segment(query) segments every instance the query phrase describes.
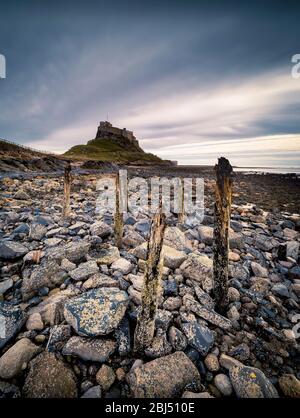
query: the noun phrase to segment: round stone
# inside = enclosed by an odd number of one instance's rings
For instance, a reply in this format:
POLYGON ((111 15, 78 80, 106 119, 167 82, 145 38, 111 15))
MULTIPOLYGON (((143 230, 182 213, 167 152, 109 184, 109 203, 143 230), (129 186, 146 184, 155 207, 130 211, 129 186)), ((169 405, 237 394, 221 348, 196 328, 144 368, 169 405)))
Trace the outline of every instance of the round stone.
POLYGON ((235 288, 233 287, 229 287, 228 292, 228 297, 230 302, 235 302, 240 300, 240 295, 239 291, 235 288))
POLYGON ((215 372, 219 370, 220 366, 219 363, 218 358, 216 355, 212 354, 208 354, 205 359, 204 361, 205 365, 209 371, 215 372))
POLYGON ((38 313, 32 313, 34 314, 30 315, 27 321, 26 326, 27 330, 34 330, 39 331, 43 330, 44 326, 41 315, 38 313))
POLYGON ((223 374, 217 374, 214 379, 214 383, 218 390, 225 396, 230 396, 232 393, 232 386, 230 380, 227 375, 223 374))
POLYGON ((103 365, 99 370, 97 374, 96 375, 96 380, 97 382, 101 387, 104 391, 108 391, 113 384, 115 380, 115 374, 112 368, 106 365, 103 365))

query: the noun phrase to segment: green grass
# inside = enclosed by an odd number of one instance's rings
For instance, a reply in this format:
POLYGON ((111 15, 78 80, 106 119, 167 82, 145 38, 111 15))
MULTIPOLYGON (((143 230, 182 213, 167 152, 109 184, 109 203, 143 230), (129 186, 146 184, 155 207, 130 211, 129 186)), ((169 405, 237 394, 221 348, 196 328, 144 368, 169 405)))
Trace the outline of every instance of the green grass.
POLYGON ((152 154, 139 151, 133 146, 127 146, 126 148, 109 139, 103 139, 99 140, 95 140, 89 141, 87 145, 78 145, 73 147, 63 155, 70 157, 74 159, 87 159, 91 160, 112 162, 131 163, 137 161, 157 162, 158 163, 163 162, 160 158, 152 154))

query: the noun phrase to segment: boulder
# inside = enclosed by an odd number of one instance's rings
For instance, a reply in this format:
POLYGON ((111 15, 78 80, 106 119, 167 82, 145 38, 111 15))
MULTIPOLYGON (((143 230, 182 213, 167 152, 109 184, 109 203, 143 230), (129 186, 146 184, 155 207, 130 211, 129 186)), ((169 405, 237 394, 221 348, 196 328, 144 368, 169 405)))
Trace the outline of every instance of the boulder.
POLYGON ((111 265, 114 262, 120 258, 120 254, 118 248, 116 247, 111 247, 107 248, 104 248, 100 250, 97 254, 96 259, 97 264, 111 265))
POLYGON ((193 385, 196 389, 200 384, 200 375, 197 369, 189 358, 182 352, 176 352, 167 356, 156 359, 132 370, 127 376, 127 380, 134 398, 168 398, 177 397, 181 395, 187 385, 193 385))
POLYGON ((49 338, 46 349, 50 352, 60 352, 71 337, 71 327, 68 325, 54 325, 51 330, 49 338))
POLYGON ((64 316, 67 321, 79 335, 91 337, 108 334, 117 328, 124 316, 129 302, 129 298, 126 292, 120 290, 115 288, 102 288, 98 289, 94 289, 80 296, 73 298, 66 303, 64 310, 64 316))
POLYGON ((6 241, 2 240, 1 242, 0 240, 0 259, 7 260, 14 260, 22 257, 30 251, 25 247, 25 246, 18 242, 10 241, 6 241))
POLYGON ((183 263, 180 268, 183 276, 187 279, 194 280, 200 283, 208 282, 207 283, 208 288, 212 288, 212 279, 213 265, 213 261, 205 255, 189 254, 187 259, 183 263))
POLYGON ((190 241, 187 239, 185 235, 179 228, 175 227, 167 227, 165 231, 164 238, 164 245, 174 248, 179 251, 182 251, 189 252, 193 249, 190 241))
POLYGON ((11 379, 19 375, 22 370, 23 363, 28 363, 34 356, 38 354, 41 349, 30 341, 28 338, 23 338, 16 342, 10 349, 6 351, 0 359, 0 378, 7 379, 11 379))
POLYGON ((123 244, 129 247, 133 248, 145 242, 145 239, 137 232, 131 229, 130 230, 125 232, 125 235, 123 239, 123 244))
POLYGON ((286 256, 289 257, 290 257, 297 261, 298 260, 300 243, 296 241, 288 241, 286 244, 286 256))
POLYGON ((42 320, 44 324, 53 326, 59 324, 64 319, 63 312, 64 305, 66 301, 71 296, 68 290, 67 290, 52 294, 46 298, 38 305, 31 308, 28 312, 29 316, 38 312, 41 316, 42 320))
POLYGON ((121 356, 125 356, 129 354, 131 350, 131 343, 130 324, 128 318, 125 316, 122 320, 118 327, 114 332, 114 336, 117 341, 119 355, 121 356))
POLYGON ((0 349, 6 345, 6 343, 10 341, 19 331, 23 325, 26 321, 26 316, 22 309, 7 302, 0 302, 0 349))
POLYGON ((39 312, 37 312, 30 315, 26 323, 26 327, 28 331, 34 330, 39 331, 43 330, 44 326, 42 319, 42 318, 39 312))
POLYGON ((14 198, 14 199, 19 200, 29 200, 27 201, 31 200, 30 196, 23 190, 19 190, 15 193, 14 198))
MULTIPOLYGON (((163 252, 164 262, 164 266, 173 269, 179 268, 182 263, 186 260, 187 256, 183 251, 179 251, 167 245, 163 245, 162 254, 163 252)), ((132 251, 133 255, 138 258, 145 261, 147 260, 147 243, 143 243, 137 247, 132 251)))
POLYGON ((46 254, 47 258, 55 260, 59 263, 61 263, 63 259, 67 259, 73 263, 77 263, 81 261, 81 260, 85 258, 90 248, 91 244, 85 241, 81 241, 79 242, 71 242, 65 245, 47 249, 46 254))
POLYGON ((47 232, 47 228, 45 226, 38 223, 33 223, 30 227, 29 237, 30 239, 38 241, 42 240, 42 238, 44 238, 47 232))
POLYGON ((198 231, 200 239, 200 241, 210 246, 213 244, 213 228, 208 226, 207 226, 202 225, 198 227, 198 231))
POLYGON ((115 351, 116 347, 116 342, 111 339, 92 339, 84 337, 79 337, 75 336, 70 338, 64 347, 62 351, 63 355, 68 355, 78 357, 86 361, 91 361, 103 363, 103 362, 107 361, 111 354, 115 351))
POLYGON ((2 295, 7 291, 13 287, 14 283, 12 279, 7 279, 5 280, 0 282, 0 295, 2 295))
POLYGON ((104 391, 108 391, 113 384, 115 380, 116 376, 112 368, 106 365, 102 365, 102 366, 99 370, 96 375, 96 381, 101 387, 104 391))
POLYGON ((119 284, 117 280, 111 277, 104 274, 98 273, 89 278, 83 283, 82 287, 84 290, 88 290, 103 287, 119 287, 119 284))
POLYGON ((104 222, 98 221, 91 225, 90 228, 91 235, 98 236, 102 238, 103 238, 107 237, 113 233, 113 231, 111 227, 107 224, 104 222))
POLYGON ((263 251, 267 251, 268 252, 272 251, 273 248, 278 246, 278 244, 275 239, 272 238, 262 234, 256 234, 254 237, 253 245, 257 248, 263 251))
POLYGON ((187 340, 185 336, 180 330, 173 326, 172 325, 169 329, 168 333, 168 337, 171 344, 175 351, 184 351, 187 346, 187 340))
POLYGON ((65 278, 65 273, 61 270, 59 265, 54 261, 48 261, 42 266, 37 266, 29 277, 24 276, 21 289, 23 298, 24 302, 25 301, 32 297, 39 289, 43 287, 47 287, 52 288, 58 285, 62 284, 65 278))
POLYGON ((173 248, 166 245, 164 245, 163 248, 164 266, 174 270, 180 267, 187 257, 185 253, 182 251, 177 251, 179 250, 173 248))
POLYGON ((76 377, 73 371, 61 360, 57 359, 53 353, 49 353, 45 351, 30 362, 30 370, 25 381, 23 388, 23 396, 26 398, 76 398, 78 394, 76 377))
POLYGON ((251 268, 253 272, 256 277, 265 278, 269 277, 268 276, 268 269, 262 266, 258 263, 254 262, 251 262, 251 268))
POLYGON ((99 268, 96 262, 92 260, 81 264, 75 269, 69 272, 70 277, 74 280, 77 281, 85 280, 86 279, 90 276, 94 274, 99 272, 99 268))
POLYGON ((278 398, 278 394, 277 391, 273 385, 267 378, 262 371, 256 368, 244 366, 234 366, 229 370, 231 382, 238 398, 278 398))
POLYGON ((286 397, 293 398, 300 398, 300 382, 294 375, 290 374, 283 374, 279 379, 278 383, 281 390, 286 397))
POLYGON ((124 258, 119 258, 119 259, 112 263, 111 268, 112 270, 116 270, 121 272, 122 274, 126 275, 130 273, 133 270, 134 266, 131 262, 124 258))
POLYGON ((206 356, 212 347, 214 343, 214 337, 212 332, 205 326, 201 325, 196 322, 191 322, 187 323, 182 323, 182 330, 187 338, 188 344, 199 352, 202 356, 206 356))
POLYGON ((233 390, 230 379, 229 379, 227 375, 223 374, 219 374, 214 377, 214 383, 218 390, 225 396, 229 396, 231 395, 233 390))

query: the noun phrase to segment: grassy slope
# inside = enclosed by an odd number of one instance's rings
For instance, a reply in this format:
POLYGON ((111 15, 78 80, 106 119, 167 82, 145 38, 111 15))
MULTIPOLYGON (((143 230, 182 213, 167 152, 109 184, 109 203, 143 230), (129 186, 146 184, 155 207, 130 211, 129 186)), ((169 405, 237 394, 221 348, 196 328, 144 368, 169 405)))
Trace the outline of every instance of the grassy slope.
POLYGON ((161 162, 162 160, 158 157, 152 154, 129 149, 125 149, 121 146, 113 142, 109 139, 103 139, 99 140, 94 140, 90 141, 87 145, 78 145, 73 147, 63 155, 70 157, 74 159, 84 159, 127 163, 138 161, 161 162))

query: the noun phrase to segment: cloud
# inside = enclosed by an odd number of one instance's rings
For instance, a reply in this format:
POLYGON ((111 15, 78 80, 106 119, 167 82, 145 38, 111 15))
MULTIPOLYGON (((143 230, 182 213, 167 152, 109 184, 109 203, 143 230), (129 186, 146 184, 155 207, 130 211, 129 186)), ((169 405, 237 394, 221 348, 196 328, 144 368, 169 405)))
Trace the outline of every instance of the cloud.
MULTIPOLYGON (((156 94, 144 105, 148 90, 144 89, 143 100, 135 98, 136 107, 132 108, 131 115, 126 118, 119 117, 117 125, 133 128, 144 148, 164 158, 175 159, 182 163, 196 164, 205 163, 212 164, 221 153, 230 157, 236 165, 244 165, 250 155, 253 160, 263 160, 263 154, 270 161, 270 153, 276 154, 276 160, 280 159, 279 153, 285 151, 290 152, 291 158, 295 159, 295 152, 300 152, 299 134, 289 135, 284 132, 279 135, 271 134, 269 126, 264 130, 264 123, 273 124, 281 118, 282 112, 287 106, 293 104, 297 106, 300 101, 300 83, 295 82, 293 78, 281 72, 272 72, 264 75, 237 81, 221 82, 217 85, 207 87, 199 86, 188 92, 175 93, 175 89, 167 96, 161 96, 158 88, 156 94)), ((36 142, 30 144, 36 147, 40 144, 47 148, 58 152, 64 151, 76 143, 83 143, 94 136, 96 127, 93 118, 89 117, 85 120, 81 120, 56 131, 36 142)))
POLYGON ((291 77, 291 56, 299 52, 300 27, 294 9, 286 12, 276 6, 265 12, 259 7, 245 7, 229 4, 226 10, 201 2, 191 2, 188 6, 176 1, 171 4, 155 2, 147 7, 140 2, 130 6, 113 7, 106 2, 92 2, 89 7, 84 7, 75 1, 66 8, 50 7, 46 11, 41 7, 30 8, 28 4, 16 10, 8 5, 3 10, 4 22, 0 26, 0 36, 4 46, 8 64, 8 78, 0 82, 0 135, 35 147, 62 153, 75 144, 85 143, 94 137, 99 121, 108 117, 114 125, 133 129, 143 148, 166 158, 176 159, 181 163, 213 163, 221 152, 232 157, 234 164, 247 165, 251 156, 251 165, 273 163, 295 164, 299 149, 300 82, 291 77))

